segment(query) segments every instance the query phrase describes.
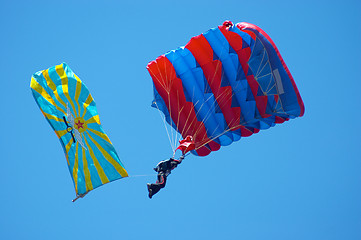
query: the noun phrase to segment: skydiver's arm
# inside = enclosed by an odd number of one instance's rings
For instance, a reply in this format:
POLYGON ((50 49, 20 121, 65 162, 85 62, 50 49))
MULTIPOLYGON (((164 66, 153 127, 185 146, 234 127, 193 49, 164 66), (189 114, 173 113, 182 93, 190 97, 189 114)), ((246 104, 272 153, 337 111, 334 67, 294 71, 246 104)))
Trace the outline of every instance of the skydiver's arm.
POLYGON ((178 166, 182 161, 180 160, 173 159, 171 162, 171 168, 172 170, 178 166))

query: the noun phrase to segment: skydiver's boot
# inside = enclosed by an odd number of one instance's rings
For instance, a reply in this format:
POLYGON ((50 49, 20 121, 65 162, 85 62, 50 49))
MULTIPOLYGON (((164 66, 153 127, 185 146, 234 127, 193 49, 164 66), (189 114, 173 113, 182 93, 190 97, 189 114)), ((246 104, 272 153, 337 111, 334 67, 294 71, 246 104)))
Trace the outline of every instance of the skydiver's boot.
POLYGON ((149 191, 148 197, 151 199, 153 195, 153 190, 152 192, 151 184, 147 183, 148 193, 149 191))
POLYGON ((151 197, 153 196, 157 193, 158 193, 160 189, 164 187, 165 186, 161 186, 161 185, 157 183, 153 184, 155 183, 151 184, 147 184, 148 188, 149 196, 148 194, 149 198, 153 198, 151 197))

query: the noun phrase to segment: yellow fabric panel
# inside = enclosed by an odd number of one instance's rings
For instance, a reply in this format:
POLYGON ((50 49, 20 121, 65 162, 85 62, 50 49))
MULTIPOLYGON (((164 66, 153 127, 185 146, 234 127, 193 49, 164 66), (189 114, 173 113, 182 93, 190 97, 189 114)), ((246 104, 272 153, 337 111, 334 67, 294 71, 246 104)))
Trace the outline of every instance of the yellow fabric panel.
POLYGON ((89 133, 87 133, 89 137, 92 141, 97 147, 101 152, 105 158, 109 163, 113 165, 113 166, 122 177, 127 177, 128 175, 128 174, 124 168, 115 160, 112 157, 108 152, 103 149, 101 145, 92 138, 89 133))
POLYGON ((100 137, 111 144, 112 144, 110 140, 106 134, 90 128, 87 129, 100 137))
POLYGON ((48 69, 43 71, 42 70, 42 74, 46 81, 48 86, 50 87, 50 90, 51 88, 53 92, 56 92, 57 91, 56 86, 50 77, 48 71, 48 69))
POLYGON ((82 147, 82 152, 83 158, 82 156, 83 164, 83 169, 85 180, 86 186, 86 190, 87 192, 93 190, 93 188, 91 180, 91 175, 88 167, 88 163, 86 157, 85 149, 83 148, 82 147))
POLYGON ((74 74, 76 78, 77 81, 76 86, 75 96, 75 100, 77 104, 79 113, 78 115, 80 116, 81 114, 81 110, 79 102, 79 98, 81 91, 82 83, 80 79, 74 74))
POLYGON ((67 145, 65 146, 66 154, 67 152, 66 156, 67 155, 68 166, 70 166, 70 164, 68 158, 69 152, 71 147, 73 143, 73 139, 71 138, 67 145))
POLYGON ((76 147, 75 160, 72 173, 75 187, 75 191, 78 192, 78 160, 79 156, 78 153, 79 144, 76 144, 76 147))
POLYGON ((60 138, 69 132, 66 131, 68 130, 57 130, 59 131, 55 131, 55 132, 59 138, 60 138))
POLYGON ((109 181, 104 171, 98 161, 93 151, 88 143, 87 138, 84 138, 86 143, 87 148, 94 163, 94 165, 97 170, 99 176, 101 180, 102 184, 108 183, 109 181))
POLYGON ((62 86, 63 92, 66 97, 71 105, 73 110, 74 110, 75 116, 75 118, 78 117, 78 113, 75 111, 76 109, 74 104, 72 100, 69 95, 68 82, 68 78, 66 74, 62 64, 61 65, 57 65, 55 68, 56 71, 60 77, 62 82, 62 86))
POLYGON ((86 124, 95 123, 99 124, 100 125, 101 125, 99 117, 99 115, 97 115, 93 116, 93 117, 88 119, 87 121, 86 119, 86 124))
POLYGON ((44 112, 45 117, 49 119, 50 120, 54 120, 58 122, 63 122, 63 119, 62 118, 58 118, 58 117, 44 112))
MULTIPOLYGON (((42 72, 42 74, 46 81, 48 86, 50 87, 54 94, 56 99, 61 103, 64 108, 66 108, 66 104, 61 98, 58 93, 56 86, 50 77, 48 71, 48 69, 42 72)), ((62 109, 61 111, 65 114, 66 111, 62 109)), ((61 109, 60 107, 59 109, 61 109)))
POLYGON ((54 106, 57 107, 54 101, 51 97, 41 85, 32 77, 31 82, 31 88, 35 90, 37 92, 50 103, 54 106))
POLYGON ((92 96, 89 94, 86 101, 83 103, 84 110, 83 115, 83 119, 85 115, 87 110, 86 109, 93 100, 92 96))

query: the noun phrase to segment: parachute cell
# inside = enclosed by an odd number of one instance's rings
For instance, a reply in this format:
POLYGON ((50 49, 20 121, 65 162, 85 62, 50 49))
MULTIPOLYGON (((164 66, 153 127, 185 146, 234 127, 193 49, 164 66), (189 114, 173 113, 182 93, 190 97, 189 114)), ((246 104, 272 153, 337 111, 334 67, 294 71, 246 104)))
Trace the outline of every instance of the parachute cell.
POLYGON ((106 183, 128 176, 118 156, 116 151, 108 137, 103 131, 97 111, 96 105, 88 89, 83 83, 67 65, 64 63, 33 74, 31 81, 31 89, 34 97, 40 109, 58 137, 63 148, 66 157, 69 170, 74 184, 77 197, 81 197, 90 191, 106 183))
POLYGON ((147 68, 152 78, 154 87, 154 98, 152 106, 157 108, 164 113, 166 121, 185 138, 189 135, 194 137, 195 149, 192 153, 200 156, 204 156, 236 141, 242 137, 249 136, 262 130, 304 114, 304 106, 296 85, 288 69, 271 38, 260 27, 247 23, 239 23, 234 25, 227 20, 223 25, 192 38, 185 46, 164 54, 148 64, 147 68))

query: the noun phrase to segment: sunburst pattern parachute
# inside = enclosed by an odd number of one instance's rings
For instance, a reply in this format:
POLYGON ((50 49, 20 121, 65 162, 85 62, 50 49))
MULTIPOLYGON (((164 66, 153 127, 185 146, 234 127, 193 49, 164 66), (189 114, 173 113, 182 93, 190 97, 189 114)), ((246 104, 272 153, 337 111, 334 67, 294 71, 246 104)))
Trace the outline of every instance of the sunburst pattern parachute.
POLYGON ((83 83, 67 65, 64 63, 33 74, 31 81, 31 89, 34 97, 40 109, 58 137, 64 150, 66 156, 67 162, 74 184, 77 197, 81 197, 90 191, 106 183, 128 176, 111 142, 102 129, 97 111, 96 105, 88 89, 83 83))

